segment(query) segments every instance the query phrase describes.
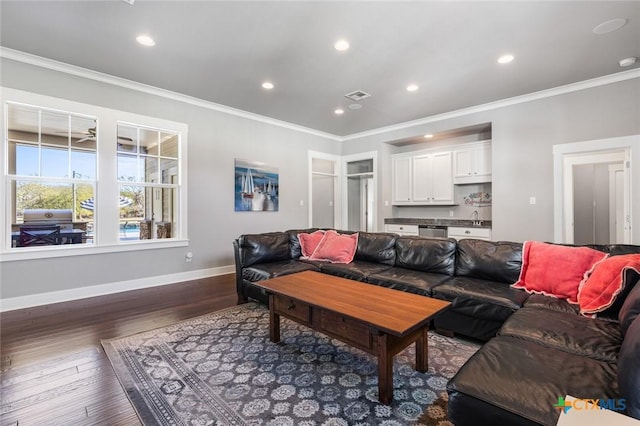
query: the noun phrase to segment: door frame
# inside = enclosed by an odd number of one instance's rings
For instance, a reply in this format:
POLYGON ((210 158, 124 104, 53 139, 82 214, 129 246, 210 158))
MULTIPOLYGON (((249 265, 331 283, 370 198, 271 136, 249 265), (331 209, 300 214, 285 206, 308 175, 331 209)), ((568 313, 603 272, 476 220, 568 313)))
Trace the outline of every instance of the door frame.
POLYGON ((554 181, 554 241, 561 243, 573 243, 573 228, 571 224, 573 220, 573 182, 572 165, 577 164, 604 163, 609 162, 611 158, 619 158, 608 154, 623 153, 623 164, 625 172, 624 180, 625 190, 625 212, 626 216, 625 231, 625 242, 630 244, 632 240, 632 226, 633 218, 632 209, 634 201, 631 197, 633 193, 631 177, 633 172, 632 157, 632 146, 638 143, 639 136, 631 136, 572 143, 553 145, 554 181), (594 155, 597 160, 593 161, 594 155))
POLYGON ((367 152, 343 156, 342 159, 342 164, 341 171, 342 175, 340 179, 342 188, 342 223, 344 227, 349 228, 348 219, 348 190, 347 186, 348 180, 347 167, 347 163, 351 162, 371 159, 373 164, 372 173, 372 187, 370 191, 373 195, 372 203, 371 220, 373 228, 368 232, 377 232, 378 191, 377 177, 378 175, 377 167, 378 151, 371 151, 367 152))
POLYGON ((308 226, 313 228, 313 174, 320 174, 329 176, 329 174, 320 173, 314 173, 312 165, 314 159, 320 159, 334 162, 334 189, 333 201, 334 213, 334 228, 339 229, 342 227, 341 207, 341 174, 342 167, 341 160, 342 156, 314 151, 308 151, 308 226))

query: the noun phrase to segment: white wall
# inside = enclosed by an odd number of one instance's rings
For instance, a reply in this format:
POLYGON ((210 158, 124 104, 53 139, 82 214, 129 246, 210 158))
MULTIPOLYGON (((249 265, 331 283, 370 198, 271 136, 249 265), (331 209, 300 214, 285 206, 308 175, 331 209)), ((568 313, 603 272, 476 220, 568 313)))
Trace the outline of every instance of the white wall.
POLYGON ((308 195, 307 172, 308 150, 340 154, 340 143, 334 140, 177 101, 9 60, 1 59, 0 66, 2 70, 0 85, 7 87, 186 123, 189 127, 188 154, 188 207, 189 247, 20 261, 0 262, 1 299, 112 283, 233 265, 232 240, 242 233, 260 232, 308 227, 307 205, 308 195), (280 168, 280 210, 276 212, 234 212, 234 158, 258 160, 280 168), (188 251, 194 252, 193 262, 186 264, 184 255, 188 251), (305 206, 300 206, 300 200, 304 200, 305 206))
MULTIPOLYGON (((537 100, 430 122, 401 129, 357 138, 340 143, 328 138, 228 114, 125 88, 13 61, 3 58, 0 63, 2 71, 0 85, 8 87, 186 123, 189 127, 188 177, 189 187, 189 247, 23 261, 0 262, 1 299, 6 299, 54 291, 71 290, 232 265, 231 239, 245 233, 308 227, 308 185, 307 178, 308 150, 346 155, 372 151, 378 152, 378 228, 383 229, 384 218, 393 216, 392 207, 383 204, 391 199, 391 155, 399 149, 384 142, 427 133, 434 133, 481 123, 492 122, 493 160, 493 239, 520 241, 527 239, 553 240, 553 168, 552 145, 640 134, 640 78, 628 80, 537 100), (280 211, 272 213, 233 212, 233 158, 258 159, 280 168, 280 211), (194 253, 193 261, 185 264, 184 255, 187 250, 194 253), (529 205, 529 196, 536 196, 537 205, 529 205)), ((640 244, 640 197, 636 197, 632 207, 634 218, 633 243, 640 244)), ((640 146, 633 146, 632 182, 640 182, 640 146)))
MULTIPOLYGON (((493 202, 492 209, 493 230, 492 237, 496 240, 522 241, 531 239, 549 241, 554 240, 553 181, 553 145, 574 142, 595 140, 640 134, 640 77, 600 86, 446 119, 439 120, 378 134, 365 136, 343 142, 343 155, 366 151, 379 150, 379 172, 382 184, 379 192, 380 200, 391 200, 391 168, 390 155, 399 149, 384 142, 397 140, 428 133, 434 133, 488 122, 492 123, 493 202), (530 196, 536 196, 536 205, 529 205, 530 196)), ((632 210, 634 226, 632 242, 640 245, 640 198, 636 189, 632 210)), ((640 182, 640 146, 634 146, 632 154, 633 158, 632 182, 640 182)), ((379 203, 379 226, 381 230, 384 218, 393 216, 392 207, 379 203)))

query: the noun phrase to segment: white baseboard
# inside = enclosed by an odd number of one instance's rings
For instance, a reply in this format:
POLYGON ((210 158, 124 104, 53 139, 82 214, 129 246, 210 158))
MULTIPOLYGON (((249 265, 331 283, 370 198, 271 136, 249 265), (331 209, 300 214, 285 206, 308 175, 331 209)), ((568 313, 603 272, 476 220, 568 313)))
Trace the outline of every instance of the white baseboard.
POLYGON ((172 274, 98 285, 58 291, 16 297, 4 299, 0 299, 0 312, 4 312, 49 304, 69 301, 133 290, 165 285, 226 274, 235 273, 235 265, 224 266, 172 274))

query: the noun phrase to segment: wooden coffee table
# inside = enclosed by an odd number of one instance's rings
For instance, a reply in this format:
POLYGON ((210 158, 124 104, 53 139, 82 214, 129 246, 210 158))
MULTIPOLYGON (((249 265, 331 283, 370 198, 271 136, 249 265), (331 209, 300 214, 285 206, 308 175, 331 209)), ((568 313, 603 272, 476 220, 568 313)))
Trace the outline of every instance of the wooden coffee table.
POLYGON ((280 315, 291 319, 378 357, 379 387, 379 401, 389 405, 393 399, 393 357, 412 343, 416 341, 416 371, 426 372, 428 368, 428 322, 432 317, 450 306, 449 302, 311 271, 306 271, 254 283, 265 289, 269 296, 270 320, 270 338, 272 342, 280 342, 280 315))

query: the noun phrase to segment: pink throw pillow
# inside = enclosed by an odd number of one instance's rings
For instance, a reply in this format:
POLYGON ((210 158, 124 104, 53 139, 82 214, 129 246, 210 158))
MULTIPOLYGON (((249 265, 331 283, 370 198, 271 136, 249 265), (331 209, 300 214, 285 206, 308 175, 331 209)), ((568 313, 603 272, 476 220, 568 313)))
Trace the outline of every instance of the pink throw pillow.
POLYGON ((595 263, 605 258, 608 254, 586 247, 573 247, 543 243, 534 241, 525 241, 523 249, 523 260, 519 280, 511 287, 523 289, 528 292, 546 295, 567 300, 570 304, 578 304, 577 296, 578 287, 586 272, 590 270, 595 263))
POLYGON ((316 249, 318 245, 324 236, 324 231, 318 230, 312 233, 299 233, 298 237, 301 247, 302 258, 310 258, 316 249))
POLYGON ((577 297, 580 307, 581 314, 585 315, 589 315, 604 311, 614 303, 618 295, 625 289, 626 285, 625 279, 627 269, 633 269, 640 275, 640 254, 629 254, 627 255, 611 256, 595 264, 591 270, 587 272, 579 287, 577 297))
POLYGON ((357 248, 358 234, 356 233, 348 235, 335 232, 330 230, 326 232, 322 240, 314 252, 310 259, 317 260, 328 261, 334 263, 350 263, 353 259, 357 248))

